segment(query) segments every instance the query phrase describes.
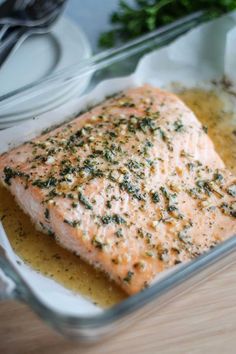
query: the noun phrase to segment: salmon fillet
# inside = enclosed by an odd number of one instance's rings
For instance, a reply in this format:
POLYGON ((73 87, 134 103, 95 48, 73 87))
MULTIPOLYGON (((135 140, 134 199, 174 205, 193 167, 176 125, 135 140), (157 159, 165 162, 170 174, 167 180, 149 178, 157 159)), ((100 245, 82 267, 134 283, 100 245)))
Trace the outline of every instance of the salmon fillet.
POLYGON ((159 273, 177 264, 190 260, 206 251, 236 233, 236 178, 225 167, 207 134, 206 130, 184 103, 173 94, 146 85, 120 93, 68 123, 18 147, 0 156, 0 180, 12 193, 21 207, 31 218, 36 225, 53 237, 64 247, 74 252, 93 265, 102 269, 129 294, 133 294, 149 286, 159 273))

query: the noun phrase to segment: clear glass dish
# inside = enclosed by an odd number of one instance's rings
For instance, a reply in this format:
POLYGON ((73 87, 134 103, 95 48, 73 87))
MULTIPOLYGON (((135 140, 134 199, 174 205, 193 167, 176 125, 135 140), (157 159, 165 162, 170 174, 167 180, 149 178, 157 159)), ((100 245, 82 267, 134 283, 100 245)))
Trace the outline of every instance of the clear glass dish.
MULTIPOLYGON (((97 314, 79 316, 69 315, 62 315, 43 303, 19 273, 15 266, 9 261, 4 250, 0 245, 0 267, 6 276, 6 287, 0 288, 0 298, 11 298, 25 302, 43 319, 64 335, 88 342, 96 341, 106 335, 110 335, 118 330, 128 327, 132 322, 151 315, 155 307, 156 311, 173 299, 197 284, 211 274, 220 271, 234 261, 236 246, 236 237, 232 237, 205 254, 190 262, 175 268, 149 288, 108 309, 103 310, 97 314)), ((91 79, 86 93, 103 80, 108 78, 125 76, 133 72, 139 59, 146 53, 156 48, 163 46, 203 21, 206 20, 206 15, 201 12, 192 15, 144 36, 120 48, 104 52, 73 67, 67 68, 63 71, 34 84, 11 93, 5 96, 0 97, 0 106, 2 111, 13 105, 17 106, 33 97, 38 97, 42 94, 56 88, 60 89, 66 81, 80 80, 86 78, 91 79)), ((4 231, 0 224, 0 232, 4 231)))

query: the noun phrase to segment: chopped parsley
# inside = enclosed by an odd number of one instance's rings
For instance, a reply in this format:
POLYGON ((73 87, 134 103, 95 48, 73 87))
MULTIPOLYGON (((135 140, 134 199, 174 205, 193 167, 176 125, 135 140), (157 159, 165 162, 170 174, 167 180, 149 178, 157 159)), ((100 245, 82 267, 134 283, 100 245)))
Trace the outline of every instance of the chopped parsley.
POLYGON ((44 213, 45 218, 48 219, 50 218, 50 215, 49 210, 47 207, 44 213))
POLYGON ((86 197, 80 192, 78 194, 78 198, 81 204, 85 206, 86 209, 92 210, 93 208, 92 206, 86 197))
POLYGON ((93 237, 92 243, 95 247, 96 248, 100 250, 103 250, 104 248, 107 244, 108 243, 104 243, 99 240, 95 237, 94 239, 93 237))
POLYGON ((184 126, 181 120, 178 120, 174 122, 174 131, 177 132, 183 132, 184 130, 184 126))
POLYGON ((140 200, 144 200, 144 197, 141 192, 139 188, 130 182, 127 176, 124 176, 124 178, 122 182, 120 184, 120 188, 125 191, 131 195, 136 199, 140 200))
POLYGON ((81 224, 81 221, 77 220, 72 221, 65 219, 64 218, 64 223, 65 223, 73 227, 74 228, 75 228, 81 224))
POLYGON ((101 219, 102 223, 106 225, 111 223, 115 223, 119 225, 121 224, 125 224, 126 222, 126 220, 124 218, 117 214, 112 214, 114 215, 105 215, 101 217, 101 219))
POLYGON ((158 203, 160 200, 160 198, 158 192, 154 191, 156 192, 151 192, 151 198, 154 203, 158 203))
POLYGON ((234 197, 236 197, 236 184, 231 185, 230 188, 229 186, 227 190, 228 194, 234 197))
POLYGON ((118 238, 122 238, 124 236, 123 233, 122 229, 120 229, 122 228, 118 229, 115 233, 118 238))
POLYGON ((127 274, 123 279, 124 282, 129 283, 130 283, 134 274, 134 272, 130 271, 128 271, 127 274))
POLYGON ((27 180, 29 177, 30 176, 22 172, 18 171, 15 170, 10 167, 6 166, 3 171, 5 176, 4 178, 4 182, 8 185, 10 186, 11 184, 11 179, 17 177, 17 176, 21 177, 25 177, 27 180))
POLYGON ((54 177, 49 177, 47 180, 37 179, 34 181, 33 181, 32 185, 35 186, 36 186, 42 189, 48 189, 48 188, 57 186, 58 182, 58 180, 54 177))

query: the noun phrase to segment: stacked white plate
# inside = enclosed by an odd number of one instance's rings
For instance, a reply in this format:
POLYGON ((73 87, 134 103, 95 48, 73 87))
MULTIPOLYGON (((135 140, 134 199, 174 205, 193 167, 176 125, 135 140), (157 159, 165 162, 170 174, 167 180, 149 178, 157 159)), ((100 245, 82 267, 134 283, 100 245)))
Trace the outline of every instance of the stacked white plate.
MULTIPOLYGON (((28 38, 9 58, 0 70, 0 96, 4 95, 14 90, 19 89, 26 85, 34 82, 89 57, 91 54, 91 49, 88 40, 81 29, 67 18, 61 18, 55 25, 49 33, 44 35, 36 35, 28 38)), ((39 115, 62 104, 76 95, 78 95, 84 90, 88 83, 88 78, 83 80, 76 81, 63 84, 63 87, 50 91, 50 95, 46 93, 34 98, 28 99, 19 105, 12 106, 2 110, 0 105, 0 130, 18 124, 23 121, 39 115)))

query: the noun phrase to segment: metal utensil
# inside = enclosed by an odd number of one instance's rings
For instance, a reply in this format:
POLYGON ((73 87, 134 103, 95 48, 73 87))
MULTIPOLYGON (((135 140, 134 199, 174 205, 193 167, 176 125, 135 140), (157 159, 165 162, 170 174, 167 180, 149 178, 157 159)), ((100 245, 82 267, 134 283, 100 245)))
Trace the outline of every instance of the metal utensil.
POLYGON ((14 9, 17 2, 19 2, 19 0, 5 0, 0 6, 0 21, 5 18, 11 17, 12 10, 14 9))
MULTIPOLYGON (((16 3, 20 1, 18 0, 5 0, 0 6, 0 21, 4 19, 5 18, 9 18, 7 17, 11 16, 12 11, 15 7, 16 3)), ((0 24, 0 42, 1 40, 7 31, 10 26, 9 24, 0 24)))
POLYGON ((15 29, 14 26, 20 26, 31 27, 43 25, 43 23, 49 19, 51 15, 51 13, 59 7, 65 4, 64 0, 7 0, 0 5, 0 41, 2 40, 15 29))
POLYGON ((46 1, 18 0, 5 0, 0 6, 0 41, 6 36, 9 29, 13 26, 25 26, 30 27, 39 25, 46 20, 45 15, 45 11, 49 13, 54 10, 61 1, 55 0, 46 1), (27 17, 30 16, 30 19, 27 17))
POLYGON ((4 36, 9 28, 9 25, 0 25, 0 42, 4 36))
MULTIPOLYGON (((20 26, 16 26, 14 30, 10 32, 10 34, 0 44, 0 68, 4 64, 6 60, 12 52, 18 48, 27 37, 33 34, 40 34, 47 33, 50 29, 53 24, 58 18, 62 12, 65 4, 67 0, 55 0, 50 2, 58 5, 52 10, 52 6, 44 7, 43 5, 40 11, 38 7, 36 11, 36 9, 32 7, 28 13, 28 17, 27 21, 31 21, 32 24, 35 19, 40 17, 44 14, 44 21, 42 17, 40 20, 41 24, 30 27, 20 26), (48 13, 46 10, 47 7, 48 13), (38 15, 35 14, 38 12, 38 15)), ((42 4, 42 1, 35 0, 34 4, 37 2, 42 4)))
POLYGON ((15 29, 14 26, 20 26, 31 27, 43 25, 43 24, 51 15, 51 13, 59 7, 65 5, 66 0, 14 0, 6 0, 0 7, 0 41, 2 40, 15 29))
POLYGON ((17 26, 25 26, 30 27, 44 25, 45 21, 49 20, 51 15, 53 11, 64 6, 66 2, 65 0, 46 0, 48 1, 42 0, 7 0, 5 7, 0 6, 0 24, 4 25, 17 26))

